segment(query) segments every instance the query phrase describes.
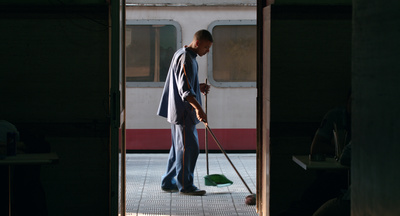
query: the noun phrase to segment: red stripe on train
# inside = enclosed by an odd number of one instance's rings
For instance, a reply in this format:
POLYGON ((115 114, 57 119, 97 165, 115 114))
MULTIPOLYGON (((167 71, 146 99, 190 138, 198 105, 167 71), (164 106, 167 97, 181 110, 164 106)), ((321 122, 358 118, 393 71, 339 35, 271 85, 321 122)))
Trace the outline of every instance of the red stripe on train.
MULTIPOLYGON (((126 144, 127 150, 169 150, 171 145, 171 133, 170 129, 126 129, 126 144)), ((213 133, 214 133, 218 140, 225 150, 256 150, 256 129, 213 129, 213 133)), ((204 150, 205 129, 198 129, 198 132, 200 149, 204 150)), ((208 142, 209 150, 220 150, 210 134, 208 136, 208 142)))

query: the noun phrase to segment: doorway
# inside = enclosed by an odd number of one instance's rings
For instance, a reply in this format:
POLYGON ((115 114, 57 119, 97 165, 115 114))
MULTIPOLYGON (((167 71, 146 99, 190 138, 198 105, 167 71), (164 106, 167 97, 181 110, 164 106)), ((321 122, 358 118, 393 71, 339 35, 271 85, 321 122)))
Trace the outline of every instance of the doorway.
MULTIPOLYGON (((155 116, 157 105, 151 106, 151 103, 157 104, 162 90, 162 83, 159 78, 153 79, 160 76, 160 66, 149 70, 139 70, 143 77, 153 76, 152 82, 147 87, 140 83, 135 83, 132 87, 129 81, 127 83, 127 88, 119 89, 121 102, 119 111, 120 121, 118 124, 121 130, 119 130, 118 141, 121 141, 118 149, 119 155, 118 160, 118 176, 120 177, 118 181, 119 189, 118 198, 121 200, 117 202, 118 209, 126 209, 126 184, 125 180, 126 176, 126 146, 129 146, 129 140, 142 140, 146 142, 150 141, 146 137, 168 140, 170 131, 168 123, 161 118, 153 119, 155 116), (141 97, 152 96, 155 95, 153 99, 146 98, 142 103, 135 99, 133 104, 129 101, 129 97, 134 96, 141 97), (135 119, 130 121, 129 112, 133 110, 147 110, 144 114, 135 114, 135 119), (136 131, 132 138, 129 134, 131 129, 136 131), (140 89, 146 89, 146 93, 141 92, 140 89), (156 128, 160 125, 164 125, 160 128, 156 128), (155 133, 154 127, 158 131, 155 133), (127 106, 125 110, 125 102, 127 106), (134 106, 142 106, 141 108, 134 106), (130 128, 132 123, 134 126, 130 128), (128 141, 127 145, 124 141, 128 141)), ((256 147, 257 151, 257 198, 264 202, 258 202, 257 207, 259 213, 263 215, 267 215, 266 199, 268 201, 268 194, 265 183, 268 184, 268 177, 269 173, 265 172, 269 156, 268 148, 269 114, 269 82, 267 87, 263 87, 268 80, 269 73, 258 77, 257 88, 241 87, 254 96, 254 108, 252 122, 249 123, 254 125, 254 131, 248 130, 250 128, 245 128, 246 132, 253 133, 255 143, 258 143, 256 147)), ((268 28, 268 12, 269 8, 265 9, 264 6, 261 11, 267 15, 262 16, 262 21, 266 20, 265 25, 261 26, 257 25, 257 33, 258 43, 262 40, 265 49, 268 49, 269 38, 264 38, 265 33, 259 29, 268 28)), ((126 21, 133 20, 129 11, 134 11, 135 14, 140 16, 149 12, 141 12, 140 10, 150 8, 143 5, 139 5, 135 4, 135 7, 130 7, 128 3, 123 13, 126 21)), ((213 87, 216 89, 223 89, 221 93, 215 94, 215 98, 209 100, 216 106, 220 106, 217 99, 222 97, 227 91, 221 87, 213 87)), ((155 43, 148 45, 153 48, 157 46, 161 47, 162 41, 156 39, 164 31, 157 31, 154 33, 155 43)), ((181 30, 178 34, 182 36, 182 41, 189 41, 191 36, 181 30)), ((205 58, 199 59, 200 67, 210 70, 205 58)), ((242 130, 243 121, 237 121, 235 126, 232 131, 242 130)), ((213 124, 216 129, 225 129, 221 122, 215 121, 213 124)), ((185 10, 191 13, 200 8, 187 6, 185 10)), ((266 63, 264 67, 260 68, 260 64, 257 64, 257 71, 267 70, 269 65, 266 63)), ((156 27, 158 28, 166 26, 161 23, 151 24, 152 28, 156 27)), ((124 38, 130 34, 119 34, 123 41, 127 41, 131 39, 124 38)), ((166 11, 170 13, 178 8, 166 7, 166 11)), ((200 80, 204 80, 208 76, 209 72, 204 72, 200 80)), ((179 27, 190 24, 186 18, 179 27)), ((208 7, 210 14, 215 14, 215 8, 208 7)), ((239 105, 244 109, 250 103, 233 104, 239 105)), ((155 56, 161 56, 162 52, 155 52, 151 53, 155 56)), ((224 7, 226 11, 234 7, 231 5, 224 7)), ((233 94, 238 92, 239 87, 234 87, 233 94)), ((226 114, 222 111, 214 115, 220 115, 224 116, 226 114)), ((263 60, 268 62, 268 56, 263 55, 263 60)), ((125 211, 119 210, 120 215, 125 215, 125 211)), ((168 145, 161 150, 165 151, 169 149, 168 145)), ((189 28, 188 32, 193 32, 196 30, 189 28)), ((154 63, 161 60, 153 58, 154 63)), ((251 10, 259 10, 255 6, 251 10)), ((127 64, 119 62, 123 67, 127 64)), ((166 20, 155 19, 155 21, 164 21, 166 20)), ((251 19, 261 19, 255 16, 251 19)), ((120 43, 121 49, 126 49, 120 43)), ((143 146, 150 146, 144 142, 143 146)), ((152 149, 159 152, 161 149, 152 149)), ((201 127, 200 131, 205 129, 201 127)), ((121 80, 121 76, 117 79, 121 80)), ((126 31, 124 26, 124 33, 126 31)), ((118 86, 121 86, 119 82, 118 86)))

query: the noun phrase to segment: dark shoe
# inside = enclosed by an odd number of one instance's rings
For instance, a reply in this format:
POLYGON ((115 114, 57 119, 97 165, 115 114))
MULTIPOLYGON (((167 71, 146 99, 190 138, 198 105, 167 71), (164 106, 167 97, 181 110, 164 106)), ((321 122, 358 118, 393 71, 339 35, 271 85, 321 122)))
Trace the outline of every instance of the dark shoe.
POLYGON ((204 190, 196 189, 196 190, 184 192, 185 191, 181 191, 180 194, 187 195, 202 196, 206 194, 206 191, 204 190))
POLYGON ((178 192, 179 191, 177 186, 175 184, 175 186, 171 188, 167 188, 161 187, 162 190, 166 192, 173 193, 174 192, 178 192))

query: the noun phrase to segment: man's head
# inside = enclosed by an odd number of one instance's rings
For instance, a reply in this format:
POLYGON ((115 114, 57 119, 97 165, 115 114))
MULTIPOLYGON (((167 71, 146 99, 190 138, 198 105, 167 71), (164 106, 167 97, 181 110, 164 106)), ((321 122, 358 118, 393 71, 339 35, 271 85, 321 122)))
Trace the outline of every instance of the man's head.
POLYGON ((190 47, 200 56, 202 56, 208 53, 210 48, 211 48, 213 42, 213 38, 210 32, 206 30, 205 29, 197 31, 194 35, 193 40, 191 44, 188 46, 190 47))
POLYGON ((213 38, 210 32, 204 29, 197 31, 194 35, 194 40, 205 40, 211 42, 213 42, 213 38))

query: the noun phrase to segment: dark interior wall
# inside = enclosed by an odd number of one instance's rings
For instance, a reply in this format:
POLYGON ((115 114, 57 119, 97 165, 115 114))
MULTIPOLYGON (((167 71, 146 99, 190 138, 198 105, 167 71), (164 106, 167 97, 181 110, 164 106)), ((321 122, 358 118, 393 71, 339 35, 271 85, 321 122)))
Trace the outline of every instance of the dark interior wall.
POLYGON ((107 39, 108 29, 107 12, 106 8, 99 8, 100 12, 93 9, 87 10, 83 7, 78 8, 64 7, 58 8, 41 6, 29 8, 14 8, 7 12, 2 11, 2 25, 4 30, 0 37, 2 42, 1 53, 2 68, 1 78, 4 83, 1 87, 2 92, 8 92, 2 96, 7 101, 1 108, 1 115, 15 121, 66 122, 84 122, 107 117, 107 88, 103 88, 108 84, 108 43, 107 39), (92 105, 96 105, 101 109, 93 109, 92 105))
POLYGON ((292 155, 307 155, 315 132, 327 111, 336 106, 345 104, 349 92, 351 88, 351 52, 352 22, 351 17, 352 9, 350 4, 344 5, 281 5, 277 2, 271 8, 271 113, 271 192, 270 197, 271 205, 271 216, 275 215, 290 205, 292 201, 299 199, 301 194, 315 177, 315 173, 311 171, 305 171, 292 161, 292 155))
MULTIPOLYGON (((109 215, 109 120, 108 115, 109 59, 108 6, 105 1, 82 1, 68 5, 64 4, 60 1, 37 1, 33 3, 23 3, 15 4, 10 0, 8 4, 3 2, 0 13, 0 24, 3 30, 0 36, 0 90, 1 94, 0 119, 7 120, 16 125, 19 130, 32 132, 36 137, 43 138, 50 146, 51 150, 59 155, 59 164, 47 165, 41 167, 41 178, 46 195, 46 201, 49 215, 109 215)), ((31 146, 31 150, 37 150, 40 146, 31 146)))
POLYGON ((287 6, 274 5, 272 9, 271 34, 271 85, 271 101, 275 102, 271 110, 271 124, 277 123, 292 122, 304 123, 311 122, 319 122, 326 111, 335 106, 346 103, 346 98, 351 86, 351 12, 351 5, 345 6, 325 6, 307 5, 287 6))
POLYGON ((400 66, 399 61, 400 39, 400 16, 398 12, 400 8, 400 2, 394 0, 382 2, 372 2, 364 0, 354 0, 353 59, 353 86, 354 92, 353 111, 352 169, 352 189, 351 187, 352 216, 377 215, 394 216, 400 213, 399 199, 400 195, 400 174, 399 169, 400 159, 399 155, 400 149, 400 137, 399 133, 400 123, 400 105, 399 101, 400 89, 400 66))

